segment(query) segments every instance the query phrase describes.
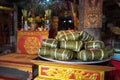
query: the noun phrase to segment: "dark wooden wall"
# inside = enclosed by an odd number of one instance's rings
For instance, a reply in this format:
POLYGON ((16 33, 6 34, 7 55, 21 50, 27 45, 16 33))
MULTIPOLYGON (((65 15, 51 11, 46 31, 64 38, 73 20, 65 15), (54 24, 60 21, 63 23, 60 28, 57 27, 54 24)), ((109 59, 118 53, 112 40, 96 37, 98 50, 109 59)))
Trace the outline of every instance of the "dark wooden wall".
POLYGON ((11 18, 10 12, 8 11, 0 10, 0 47, 6 44, 9 44, 10 42, 10 28, 12 23, 11 18))

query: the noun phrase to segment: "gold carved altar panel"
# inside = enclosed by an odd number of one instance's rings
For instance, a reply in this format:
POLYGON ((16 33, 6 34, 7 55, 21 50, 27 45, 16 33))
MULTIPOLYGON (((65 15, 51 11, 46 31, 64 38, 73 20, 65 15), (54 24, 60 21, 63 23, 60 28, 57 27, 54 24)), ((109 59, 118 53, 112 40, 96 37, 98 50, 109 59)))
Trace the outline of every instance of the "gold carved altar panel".
POLYGON ((33 80, 104 80, 105 72, 108 71, 112 70, 113 68, 114 67, 102 66, 89 65, 85 65, 75 64, 77 65, 71 64, 66 64, 53 62, 45 61, 37 60, 33 60, 32 62, 37 65, 39 66, 38 71, 38 76, 33 80))
POLYGON ((51 78, 55 78, 59 80, 62 80, 60 79, 65 80, 84 80, 82 79, 87 80, 100 80, 100 76, 102 76, 102 73, 96 72, 98 71, 94 72, 93 70, 93 72, 85 70, 75 69, 68 68, 56 67, 38 67, 41 68, 41 72, 39 76, 47 77, 51 78))
POLYGON ((102 0, 85 0, 84 14, 84 28, 101 28, 102 24, 102 0))

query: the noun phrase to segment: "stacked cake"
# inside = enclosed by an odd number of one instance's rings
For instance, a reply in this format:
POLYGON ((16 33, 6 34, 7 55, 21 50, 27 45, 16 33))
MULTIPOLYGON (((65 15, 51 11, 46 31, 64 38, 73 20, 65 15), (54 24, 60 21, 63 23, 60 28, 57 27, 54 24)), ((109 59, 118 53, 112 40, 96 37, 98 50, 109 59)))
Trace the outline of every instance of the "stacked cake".
POLYGON ((106 48, 103 42, 101 41, 95 41, 93 36, 88 33, 84 31, 76 31, 72 32, 64 31, 59 31, 57 34, 56 39, 46 39, 42 40, 42 47, 39 48, 38 53, 39 55, 43 57, 50 58, 57 60, 68 61, 72 60, 87 61, 95 61, 107 59, 111 57, 113 55, 114 51, 114 50, 110 48, 106 48))

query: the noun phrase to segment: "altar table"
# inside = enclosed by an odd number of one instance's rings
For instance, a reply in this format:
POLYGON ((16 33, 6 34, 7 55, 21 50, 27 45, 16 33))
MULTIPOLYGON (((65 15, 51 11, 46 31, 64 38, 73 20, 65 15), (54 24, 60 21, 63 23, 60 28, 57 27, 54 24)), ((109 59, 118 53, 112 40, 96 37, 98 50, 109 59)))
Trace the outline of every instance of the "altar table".
POLYGON ((70 64, 60 63, 56 62, 48 61, 43 60, 38 57, 39 58, 37 58, 33 60, 32 59, 33 64, 38 65, 38 76, 33 79, 36 80, 105 80, 105 72, 113 70, 115 68, 108 66, 102 66, 90 65, 74 64, 70 64))
POLYGON ((38 56, 36 55, 25 54, 13 53, 8 53, 10 54, 0 55, 0 66, 3 67, 16 69, 22 71, 28 72, 29 73, 29 77, 27 77, 31 79, 32 78, 32 74, 33 70, 32 71, 33 63, 30 61, 36 57, 38 56))
POLYGON ((27 72, 30 74, 30 78, 32 78, 32 76, 33 72, 32 74, 33 69, 32 71, 33 63, 32 64, 31 60, 39 55, 37 55, 38 53, 38 48, 41 47, 41 43, 42 39, 47 39, 49 34, 47 30, 43 30, 45 31, 18 31, 17 34, 17 44, 16 48, 17 46, 17 51, 15 53, 11 53, 3 55, 0 55, 0 66, 3 67, 12 68, 27 72))

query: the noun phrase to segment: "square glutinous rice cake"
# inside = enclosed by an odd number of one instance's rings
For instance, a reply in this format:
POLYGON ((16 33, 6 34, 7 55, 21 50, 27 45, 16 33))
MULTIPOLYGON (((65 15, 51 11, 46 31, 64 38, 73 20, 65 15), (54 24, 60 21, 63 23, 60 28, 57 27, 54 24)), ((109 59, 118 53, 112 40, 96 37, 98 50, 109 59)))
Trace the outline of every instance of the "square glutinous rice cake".
POLYGON ((83 61, 95 61, 107 59, 109 56, 108 52, 107 54, 106 51, 103 49, 98 49, 96 50, 81 50, 81 51, 77 53, 77 59, 83 61))
POLYGON ((73 58, 73 54, 74 54, 72 51, 64 49, 59 49, 55 48, 57 49, 51 49, 51 58, 58 60, 71 60, 73 58))
POLYGON ((42 42, 42 47, 45 47, 56 48, 58 47, 58 40, 54 39, 43 39, 42 42))
POLYGON ((83 42, 81 41, 60 41, 60 48, 67 49, 77 52, 79 52, 83 46, 83 42))

